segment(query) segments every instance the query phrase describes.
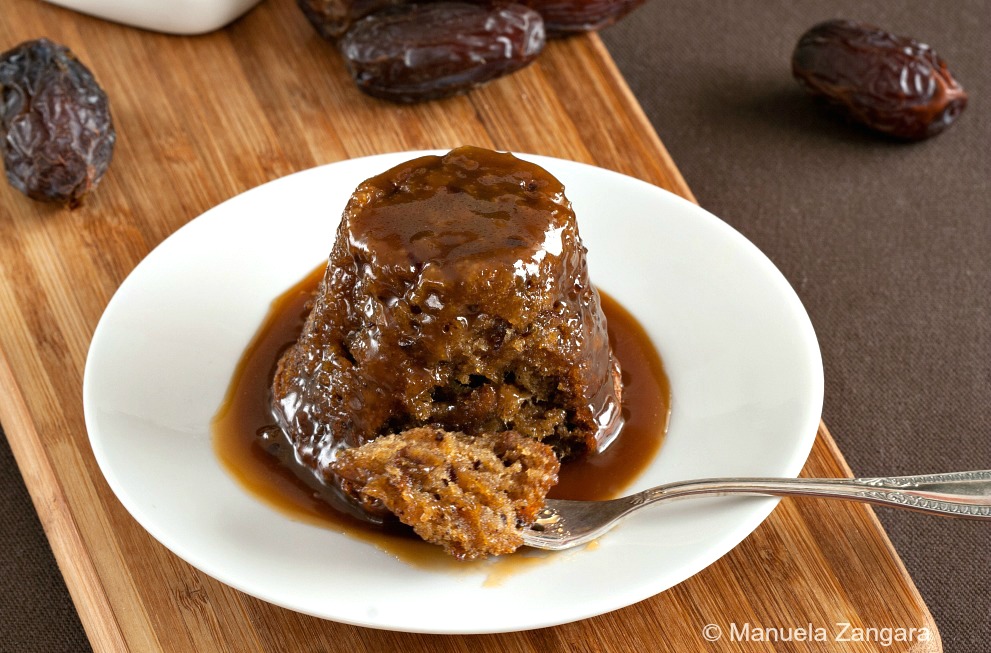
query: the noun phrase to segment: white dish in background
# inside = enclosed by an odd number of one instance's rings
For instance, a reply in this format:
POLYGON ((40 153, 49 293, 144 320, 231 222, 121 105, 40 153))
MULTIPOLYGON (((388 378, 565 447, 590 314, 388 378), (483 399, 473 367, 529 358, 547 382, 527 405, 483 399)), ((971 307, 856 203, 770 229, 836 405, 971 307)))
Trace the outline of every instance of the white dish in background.
MULTIPOLYGON (((274 299, 327 257, 343 207, 356 184, 420 153, 409 152, 344 161, 290 175, 239 195, 201 215, 160 244, 127 278, 109 304, 93 336, 84 377, 84 410, 93 450, 110 486, 135 519, 170 550, 207 574, 261 599, 312 615, 364 626, 432 633, 484 633, 545 627, 604 613, 647 598, 699 572, 742 541, 777 505, 774 498, 715 498, 672 504, 639 514, 588 548, 555 554, 540 564, 523 566, 494 586, 486 586, 486 569, 450 572, 412 567, 364 541, 290 518, 251 495, 224 469, 213 451, 210 425, 240 357, 274 299)), ((821 359, 812 326, 797 296, 772 263, 738 232, 695 205, 642 181, 579 163, 522 154, 563 180, 578 217, 593 281, 638 317, 665 361, 673 396, 669 434, 659 454, 630 491, 680 479, 725 476, 796 476, 806 460, 818 427, 823 391, 821 359)))
POLYGON ((189 35, 206 33, 220 28, 232 22, 257 4, 260 0, 54 0, 47 0, 51 3, 104 19, 150 30, 168 33, 189 35))

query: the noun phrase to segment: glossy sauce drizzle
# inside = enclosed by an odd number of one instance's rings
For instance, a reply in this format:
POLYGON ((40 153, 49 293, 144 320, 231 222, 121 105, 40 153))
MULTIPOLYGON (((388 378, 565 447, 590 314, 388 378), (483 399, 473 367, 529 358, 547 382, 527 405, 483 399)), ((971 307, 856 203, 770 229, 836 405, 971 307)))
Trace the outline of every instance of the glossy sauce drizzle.
MULTIPOLYGON (((258 333, 242 356, 223 402, 213 420, 214 448, 228 471, 253 494, 294 519, 328 527, 368 541, 406 561, 420 566, 470 569, 480 563, 460 563, 442 553, 440 548, 411 537, 405 527, 389 530, 355 519, 335 510, 310 487, 259 445, 259 433, 272 429, 274 420, 270 411, 271 386, 275 365, 283 351, 297 339, 307 315, 307 302, 312 298, 325 268, 320 266, 275 300, 258 333)), ((622 368, 624 425, 620 434, 605 451, 563 465, 559 483, 550 493, 551 497, 590 500, 616 497, 646 468, 657 454, 667 428, 670 408, 670 390, 663 366, 646 333, 633 316, 609 296, 600 291, 601 303, 608 322, 610 342, 622 368)), ((518 556, 517 566, 533 557, 518 556)))

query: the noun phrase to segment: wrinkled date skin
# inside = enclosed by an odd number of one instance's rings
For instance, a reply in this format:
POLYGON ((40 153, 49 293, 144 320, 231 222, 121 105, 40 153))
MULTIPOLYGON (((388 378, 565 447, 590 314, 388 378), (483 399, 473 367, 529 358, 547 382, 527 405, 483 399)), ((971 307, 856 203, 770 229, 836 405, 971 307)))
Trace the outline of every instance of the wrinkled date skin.
POLYGON ((524 0, 524 4, 536 10, 543 17, 548 36, 561 37, 576 33, 599 30, 612 24, 643 4, 644 0, 524 0))
POLYGON ((367 15, 390 6, 404 4, 406 0, 298 0, 298 5, 306 17, 321 36, 330 41, 335 42, 343 36, 353 23, 367 15))
POLYGON ((873 26, 842 20, 834 20, 814 26, 800 38, 792 57, 793 76, 813 95, 824 98, 834 107, 852 119, 876 130, 900 139, 921 140, 942 132, 957 119, 967 105, 967 94, 952 76, 943 60, 928 46, 913 39, 894 35, 873 26))
POLYGON ((24 43, 0 55, 0 137, 7 178, 13 186, 35 200, 67 203, 75 207, 99 182, 111 161, 116 137, 110 114, 108 99, 88 69, 65 47, 44 38, 24 43))
POLYGON ((518 4, 490 7, 458 2, 433 2, 433 3, 398 6, 369 15, 353 25, 339 44, 349 71, 360 89, 370 95, 400 103, 408 103, 444 97, 464 92, 477 85, 522 68, 532 62, 545 46, 544 21, 536 11, 518 4))

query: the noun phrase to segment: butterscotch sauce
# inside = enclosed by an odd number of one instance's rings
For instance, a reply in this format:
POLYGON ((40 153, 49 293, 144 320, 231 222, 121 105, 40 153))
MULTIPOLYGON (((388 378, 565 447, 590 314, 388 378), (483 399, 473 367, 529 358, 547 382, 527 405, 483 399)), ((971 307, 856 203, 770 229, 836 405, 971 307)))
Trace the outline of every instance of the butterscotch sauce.
MULTIPOLYGON (((322 265, 274 301, 262 325, 239 362, 223 402, 212 422, 215 450, 228 471, 254 495, 294 519, 330 528, 368 541, 407 562, 423 567, 472 570, 487 562, 460 562, 442 553, 441 548, 422 542, 403 526, 382 528, 335 510, 313 484, 307 484, 260 445, 259 435, 276 429, 271 411, 271 382, 277 361, 284 350, 297 340, 324 269, 322 265)), ((549 493, 552 497, 600 501, 617 496, 649 465, 658 451, 667 428, 670 406, 670 390, 663 366, 645 331, 628 311, 600 290, 602 307, 607 319, 611 346, 622 368, 624 425, 619 436, 603 451, 562 465, 559 484, 549 493)), ((541 552, 521 551, 500 562, 497 575, 500 579, 519 565, 528 566, 545 555, 541 552)))
MULTIPOLYGON (((343 487, 335 463, 341 450, 359 447, 385 433, 397 433, 425 424, 470 435, 511 429, 549 444, 564 460, 607 446, 620 426, 619 372, 609 345, 606 321, 592 285, 574 211, 559 180, 541 167, 508 154, 464 145, 442 156, 430 155, 406 161, 359 184, 344 207, 321 287, 297 342, 284 352, 272 383, 272 411, 280 431, 269 445, 332 487, 343 487)), ((341 490, 338 495, 360 519, 392 519, 379 502, 359 493, 341 490)))

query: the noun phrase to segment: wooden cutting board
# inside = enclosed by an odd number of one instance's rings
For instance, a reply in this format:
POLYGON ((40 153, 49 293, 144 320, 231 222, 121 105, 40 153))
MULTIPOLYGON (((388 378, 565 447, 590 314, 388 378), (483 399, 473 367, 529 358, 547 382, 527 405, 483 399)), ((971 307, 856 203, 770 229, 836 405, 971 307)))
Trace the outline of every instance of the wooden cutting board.
MULTIPOLYGON (((251 187, 298 170, 346 158, 382 152, 472 144, 579 160, 632 175, 690 198, 690 192, 597 36, 553 42, 533 67, 464 97, 406 108, 376 101, 355 91, 334 48, 317 37, 291 0, 267 0, 227 30, 201 37, 163 36, 86 17, 33 0, 6 0, 0 28, 0 49, 43 35, 67 44, 91 67, 111 98, 119 139, 113 166, 95 195, 75 211, 34 203, 0 182, 0 417, 91 642, 98 651, 464 651, 468 650, 571 651, 872 651, 881 649, 885 630, 861 631, 869 641, 834 641, 843 627, 885 629, 896 640, 898 629, 928 628, 929 642, 893 642, 883 651, 941 651, 933 620, 870 508, 814 500, 784 501, 753 535, 707 570, 656 597, 607 615, 559 627, 512 634, 466 637, 413 635, 365 629, 315 619, 269 605, 212 580, 170 554, 132 520, 108 488, 88 446, 81 401, 82 375, 90 337, 111 295, 136 264, 160 241, 208 208, 251 187), (828 628, 830 642, 730 641, 745 623, 757 628, 828 628), (711 644, 703 635, 706 624, 720 626, 725 636, 711 644)), ((823 425, 804 473, 811 476, 845 476, 851 473, 823 425)))

